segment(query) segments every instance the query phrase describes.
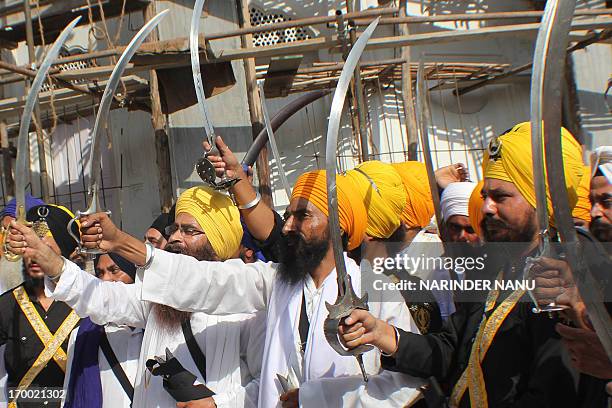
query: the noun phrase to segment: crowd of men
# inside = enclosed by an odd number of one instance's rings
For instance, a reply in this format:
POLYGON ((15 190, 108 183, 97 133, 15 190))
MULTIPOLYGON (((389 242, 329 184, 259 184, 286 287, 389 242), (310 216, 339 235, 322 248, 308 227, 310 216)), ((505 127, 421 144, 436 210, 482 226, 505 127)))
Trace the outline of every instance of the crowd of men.
MULTIPOLYGON (((249 173, 219 136, 216 141, 219 155, 208 156, 219 174, 239 180, 226 192, 203 185, 182 192, 170 213, 159 215, 141 239, 122 232, 105 213, 83 216, 71 228, 84 247, 105 252, 95 259, 94 272, 67 229, 74 215, 66 208, 27 197, 27 224, 15 222, 15 204, 10 204, 2 211, 6 256, 21 257, 19 262, 0 259, 0 316, 0 378, 4 369, 3 399, 11 407, 299 407, 608 407, 612 392, 612 363, 593 326, 592 317, 561 247, 542 255, 542 235, 536 219, 536 198, 529 123, 521 123, 495 138, 483 161, 482 182, 469 182, 466 166, 458 164, 436 170, 442 220, 435 221, 434 204, 426 167, 420 162, 388 163, 370 160, 336 177, 340 231, 330 231, 325 170, 299 174, 283 216, 266 204, 254 187, 249 173), (336 335, 347 352, 340 354, 330 345, 327 304, 334 304, 340 292, 331 235, 341 234, 346 269, 356 294, 368 293, 368 310, 356 309, 339 324, 336 335), (380 259, 484 259, 483 267, 466 271, 463 263, 425 264, 412 269, 386 263, 382 275, 371 272, 380 259), (527 269, 532 288, 523 286, 469 291, 420 284, 477 280, 496 282, 522 280, 527 269), (553 304, 564 308, 561 312, 536 314, 533 310, 553 304), (371 277, 387 285, 385 290, 373 290, 371 277), (347 351, 360 349, 363 366, 347 351), (388 289, 401 282, 415 283, 396 290, 388 289)), ((607 308, 612 266, 612 145, 597 148, 588 164, 583 161, 583 148, 565 128, 561 133, 565 185, 587 269, 597 282, 607 308)), ((548 235, 553 243, 559 240, 555 228, 555 203, 547 196, 548 235)))

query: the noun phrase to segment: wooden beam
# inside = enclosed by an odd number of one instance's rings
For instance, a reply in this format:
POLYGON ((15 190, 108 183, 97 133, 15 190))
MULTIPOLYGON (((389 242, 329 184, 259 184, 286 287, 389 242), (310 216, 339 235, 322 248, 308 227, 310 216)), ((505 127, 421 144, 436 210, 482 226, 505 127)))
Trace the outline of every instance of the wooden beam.
MULTIPOLYGON (((263 113, 261 107, 261 100, 258 91, 254 58, 245 58, 244 65, 246 88, 250 119, 252 127, 252 139, 254 140, 264 127, 263 113)), ((259 191, 262 198, 266 204, 273 208, 272 192, 270 174, 270 170, 268 153, 266 145, 261 150, 256 162, 256 167, 259 183, 259 191)), ((236 0, 236 5, 238 13, 239 24, 241 28, 246 28, 250 27, 250 18, 247 0, 236 0)), ((241 45, 243 48, 252 47, 252 34, 241 35, 241 45)))
MULTIPOLYGON (((159 193, 161 212, 169 212, 172 206, 173 197, 172 178, 172 170, 168 135, 166 131, 167 124, 166 119, 162 112, 157 74, 155 70, 149 70, 150 79, 149 84, 150 88, 151 110, 151 117, 154 133, 159 193)), ((156 5, 153 0, 144 10, 144 20, 146 22, 156 15, 156 5)), ((158 30, 156 27, 149 36, 149 41, 155 42, 159 40, 159 35, 158 30)))
POLYGON ((2 152, 2 172, 4 176, 5 192, 6 198, 15 196, 15 185, 13 176, 12 171, 12 156, 8 138, 7 124, 4 120, 0 122, 0 148, 2 152))

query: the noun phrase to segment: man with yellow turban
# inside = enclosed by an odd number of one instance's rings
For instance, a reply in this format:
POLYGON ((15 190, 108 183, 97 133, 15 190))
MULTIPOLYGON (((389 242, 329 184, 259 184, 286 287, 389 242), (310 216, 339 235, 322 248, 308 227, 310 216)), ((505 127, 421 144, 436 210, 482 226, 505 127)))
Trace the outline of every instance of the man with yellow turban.
MULTIPOLYGON (((413 375, 428 376, 433 375, 441 381, 447 381, 452 389, 450 405, 456 407, 539 406, 576 407, 576 392, 572 374, 562 361, 560 343, 554 331, 555 321, 542 314, 531 313, 532 305, 524 289, 519 287, 503 290, 490 290, 486 298, 463 304, 444 325, 442 332, 419 336, 399 330, 397 338, 388 327, 365 311, 354 311, 339 332, 348 346, 353 348, 365 343, 376 345, 392 357, 383 359, 383 366, 413 375)), ((521 279, 528 254, 532 256, 538 245, 535 212, 535 199, 529 123, 523 123, 516 126, 496 139, 490 147, 491 154, 486 157, 481 227, 486 240, 506 243, 489 250, 482 278, 503 281, 521 279)), ((561 134, 568 195, 573 206, 576 200, 576 190, 583 172, 580 146, 569 132, 563 130, 561 134)))
MULTIPOLYGON (((265 310, 267 314, 266 335, 260 337, 265 341, 258 407, 333 406, 402 407, 418 399, 420 394, 417 388, 422 382, 407 375, 381 370, 379 349, 373 349, 362 354, 369 381, 365 389, 359 365, 354 357, 341 355, 332 349, 324 335, 323 327, 327 314, 326 302, 334 304, 339 291, 328 224, 325 171, 306 172, 296 181, 281 233, 272 210, 261 202, 230 149, 218 137, 217 144, 222 157, 209 156, 221 172, 226 166, 228 176, 241 178, 230 190, 253 237, 270 247, 280 248, 281 263, 258 262, 247 264, 234 260, 220 262, 198 261, 192 257, 155 250, 116 228, 105 214, 83 217, 82 232, 87 246, 98 246, 116 253, 145 268, 141 294, 143 300, 163 304, 179 310, 223 315, 235 313, 250 313, 265 310), (279 381, 279 375, 287 378, 287 389, 279 381)), ((337 187, 341 229, 347 249, 359 246, 366 229, 366 215, 363 202, 345 179, 337 175, 337 187)), ((377 318, 411 332, 418 332, 398 291, 387 290, 369 294, 369 309, 377 318)), ((174 228, 187 238, 196 239, 202 230, 180 214, 181 205, 177 205, 177 220, 174 228)), ((49 262, 44 265, 45 272, 63 286, 63 279, 72 279, 72 266, 62 268, 49 262)), ((345 264, 357 295, 362 292, 360 271, 356 263, 345 255, 345 264)), ((11 246, 23 238, 31 248, 29 235, 10 237, 11 246)), ((176 231, 168 244, 178 238, 176 231)))
MULTIPOLYGON (((151 299, 142 299, 142 275, 131 285, 120 282, 105 282, 83 271, 70 261, 62 260, 63 274, 47 281, 47 290, 54 299, 66 302, 82 317, 89 317, 94 324, 103 325, 111 323, 145 329, 133 392, 133 407, 147 407, 172 408, 196 399, 201 406, 240 406, 255 407, 257 403, 258 383, 265 325, 265 315, 252 312, 247 314, 212 314, 178 310, 151 299)), ((194 187, 183 192, 177 200, 174 222, 166 227, 168 242, 164 250, 158 250, 161 258, 179 256, 192 262, 208 261, 214 264, 226 261, 231 265, 242 266, 244 262, 234 258, 238 253, 242 232, 239 210, 227 195, 207 187, 194 187)), ((45 265, 55 257, 35 242, 27 247, 42 270, 48 273, 45 265)), ((181 291, 186 290, 191 283, 175 278, 171 284, 181 291)), ((86 397, 76 392, 70 406, 79 406, 79 401, 86 397)), ((153 253, 153 244, 139 242, 145 252, 153 253)), ((215 270, 213 279, 222 279, 223 270, 215 270)), ((102 401, 102 407, 111 406, 117 401, 102 401)), ((26 236, 31 235, 26 227, 22 229, 26 236)), ((162 293, 164 289, 160 287, 153 291, 162 293)), ((197 271, 190 269, 191 273, 197 278, 197 271)))
POLYGON ((582 227, 588 230, 591 220, 591 203, 589 198, 591 179, 591 171, 590 166, 584 166, 584 172, 579 185, 578 184, 577 193, 578 199, 572 211, 572 215, 575 225, 582 227))

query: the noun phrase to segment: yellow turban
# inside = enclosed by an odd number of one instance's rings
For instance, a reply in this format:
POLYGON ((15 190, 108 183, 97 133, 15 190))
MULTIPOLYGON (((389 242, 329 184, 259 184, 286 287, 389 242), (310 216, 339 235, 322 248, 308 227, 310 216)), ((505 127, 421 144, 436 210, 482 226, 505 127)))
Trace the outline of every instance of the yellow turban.
POLYGON ((481 233, 480 224, 483 218, 482 209, 484 202, 481 193, 484 183, 484 181, 480 181, 473 190, 468 203, 468 210, 470 223, 474 231, 480 236, 482 236, 481 233))
MULTIPOLYGON (((489 160, 488 154, 485 155, 484 164, 485 168, 484 177, 502 180, 513 183, 528 203, 535 208, 536 203, 533 170, 531 136, 531 129, 529 121, 514 126, 511 130, 496 139, 501 143, 500 153, 493 160, 489 160)), ((573 209, 577 201, 577 189, 584 171, 581 146, 567 129, 562 128, 561 137, 562 152, 566 185, 570 207, 573 209)), ((554 225, 553 209, 548 188, 548 183, 546 183, 547 191, 547 204, 550 224, 554 225)))
MULTIPOLYGON (((360 197, 343 176, 337 176, 336 180, 340 228, 348 235, 348 249, 351 250, 359 246, 364 238, 367 222, 366 209, 360 197)), ((329 216, 327 198, 326 175, 325 169, 302 174, 297 180, 292 191, 291 199, 302 198, 309 201, 327 216, 329 216)))
POLYGON ((401 220, 409 227, 413 228, 418 227, 422 228, 428 225, 434 213, 434 207, 425 164, 414 161, 407 161, 407 162, 391 164, 401 177, 406 193, 407 204, 402 213, 401 220))
POLYGON ((182 193, 177 200, 175 214, 185 213, 194 217, 206 235, 213 249, 221 260, 229 259, 238 251, 243 233, 239 211, 229 197, 209 187, 201 186, 191 188, 182 193))
POLYGON ((406 206, 406 194, 401 178, 391 165, 377 161, 367 161, 346 173, 345 177, 352 183, 353 187, 359 194, 367 210, 368 224, 366 232, 368 236, 385 239, 390 237, 400 225, 402 213, 406 206))
POLYGON ((590 166, 584 166, 584 173, 578 186, 577 190, 578 200, 572 212, 572 217, 580 219, 590 224, 591 218, 590 214, 591 208, 591 204, 589 196, 590 194, 591 169, 590 166))

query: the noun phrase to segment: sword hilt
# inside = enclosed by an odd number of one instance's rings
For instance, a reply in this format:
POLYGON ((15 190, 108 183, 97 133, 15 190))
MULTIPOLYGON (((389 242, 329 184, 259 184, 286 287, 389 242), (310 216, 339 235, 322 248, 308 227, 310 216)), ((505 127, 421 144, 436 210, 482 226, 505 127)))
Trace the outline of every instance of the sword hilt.
POLYGON ((76 212, 75 217, 70 220, 67 226, 67 232, 73 239, 77 244, 77 253, 86 257, 86 262, 89 260, 93 260, 93 257, 108 253, 100 248, 84 248, 80 237, 73 232, 72 229, 73 224, 79 220, 83 216, 101 212, 111 216, 112 212, 108 210, 106 211, 93 211, 87 210, 83 212, 79 211, 76 212))
MULTIPOLYGON (((8 233, 8 228, 3 228, 5 232, 1 234, 2 236, 2 249, 4 257, 10 262, 17 262, 22 259, 22 255, 15 254, 8 248, 6 240, 8 233)), ((16 217, 15 221, 20 224, 30 227, 33 225, 26 220, 26 212, 24 206, 20 205, 16 211, 16 217)))
POLYGON ((330 304, 326 302, 326 306, 329 312, 328 316, 324 323, 324 333, 327 340, 331 347, 342 356, 354 356, 357 360, 365 382, 368 382, 368 376, 364 366, 362 354, 373 349, 373 346, 365 344, 352 349, 347 349, 340 340, 338 334, 339 325, 356 309, 369 310, 367 302, 368 296, 366 292, 360 299, 355 293, 351 282, 350 275, 346 275, 344 281, 344 294, 339 294, 335 304, 330 304))

